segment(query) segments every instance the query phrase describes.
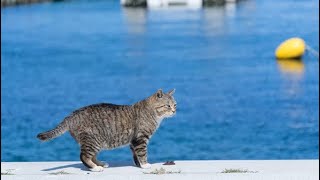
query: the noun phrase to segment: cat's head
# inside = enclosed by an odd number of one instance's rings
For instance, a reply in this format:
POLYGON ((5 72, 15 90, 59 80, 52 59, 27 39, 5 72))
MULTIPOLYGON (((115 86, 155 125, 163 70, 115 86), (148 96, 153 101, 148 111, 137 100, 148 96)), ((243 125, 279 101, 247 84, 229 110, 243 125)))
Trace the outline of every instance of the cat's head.
POLYGON ((175 89, 172 90, 166 93, 164 93, 160 88, 156 93, 151 96, 152 107, 153 107, 156 113, 159 118, 165 118, 173 116, 176 112, 177 104, 173 96, 175 89))

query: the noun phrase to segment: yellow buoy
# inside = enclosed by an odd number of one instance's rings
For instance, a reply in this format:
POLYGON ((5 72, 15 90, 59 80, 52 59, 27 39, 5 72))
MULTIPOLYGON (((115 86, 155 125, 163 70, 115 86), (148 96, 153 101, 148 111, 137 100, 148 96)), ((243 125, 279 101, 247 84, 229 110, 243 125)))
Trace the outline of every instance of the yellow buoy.
POLYGON ((276 58, 281 59, 288 59, 299 58, 304 54, 306 47, 304 40, 300 38, 290 38, 279 45, 275 52, 275 54, 276 58))

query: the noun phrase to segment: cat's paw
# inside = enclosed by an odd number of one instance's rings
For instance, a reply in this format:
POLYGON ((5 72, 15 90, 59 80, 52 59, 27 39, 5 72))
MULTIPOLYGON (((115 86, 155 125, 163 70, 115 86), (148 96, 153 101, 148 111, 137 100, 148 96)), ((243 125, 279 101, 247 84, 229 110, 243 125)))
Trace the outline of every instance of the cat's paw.
POLYGON ((104 169, 104 167, 100 166, 95 166, 94 168, 90 168, 90 171, 97 172, 102 172, 104 169))
POLYGON ((141 165, 141 168, 144 169, 150 169, 152 165, 148 163, 141 165))

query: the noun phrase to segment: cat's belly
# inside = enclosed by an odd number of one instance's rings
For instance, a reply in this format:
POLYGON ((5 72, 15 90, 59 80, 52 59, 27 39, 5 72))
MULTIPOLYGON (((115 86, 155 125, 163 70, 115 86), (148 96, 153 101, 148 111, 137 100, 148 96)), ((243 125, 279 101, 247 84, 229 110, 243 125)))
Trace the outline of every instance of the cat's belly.
POLYGON ((106 149, 112 149, 117 148, 119 147, 128 145, 131 141, 133 136, 133 134, 132 130, 128 130, 127 133, 122 133, 109 135, 109 137, 105 137, 106 140, 105 141, 103 145, 103 148, 106 149))
POLYGON ((129 145, 129 141, 128 143, 122 144, 121 145, 117 144, 112 145, 108 144, 105 144, 103 148, 103 149, 107 150, 111 150, 117 148, 123 147, 129 145))

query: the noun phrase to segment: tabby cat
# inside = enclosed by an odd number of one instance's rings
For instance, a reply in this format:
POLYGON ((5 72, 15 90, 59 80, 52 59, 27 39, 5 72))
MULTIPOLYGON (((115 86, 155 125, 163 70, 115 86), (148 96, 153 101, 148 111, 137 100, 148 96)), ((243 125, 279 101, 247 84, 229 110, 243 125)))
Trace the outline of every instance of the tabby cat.
POLYGON ((175 90, 172 90, 165 94, 160 88, 155 94, 143 100, 132 105, 117 105, 104 103, 87 106, 75 111, 65 118, 56 128, 49 131, 38 134, 36 137, 43 141, 49 140, 61 135, 67 131, 69 131, 71 135, 81 146, 80 158, 84 165, 93 171, 103 171, 104 168, 109 166, 97 160, 97 154, 104 149, 111 149, 125 145, 129 145, 133 155, 134 162, 138 167, 145 168, 150 168, 151 166, 147 161, 147 145, 149 140, 158 127, 163 119, 173 116, 176 112, 176 102, 174 99, 173 94, 175 90))

